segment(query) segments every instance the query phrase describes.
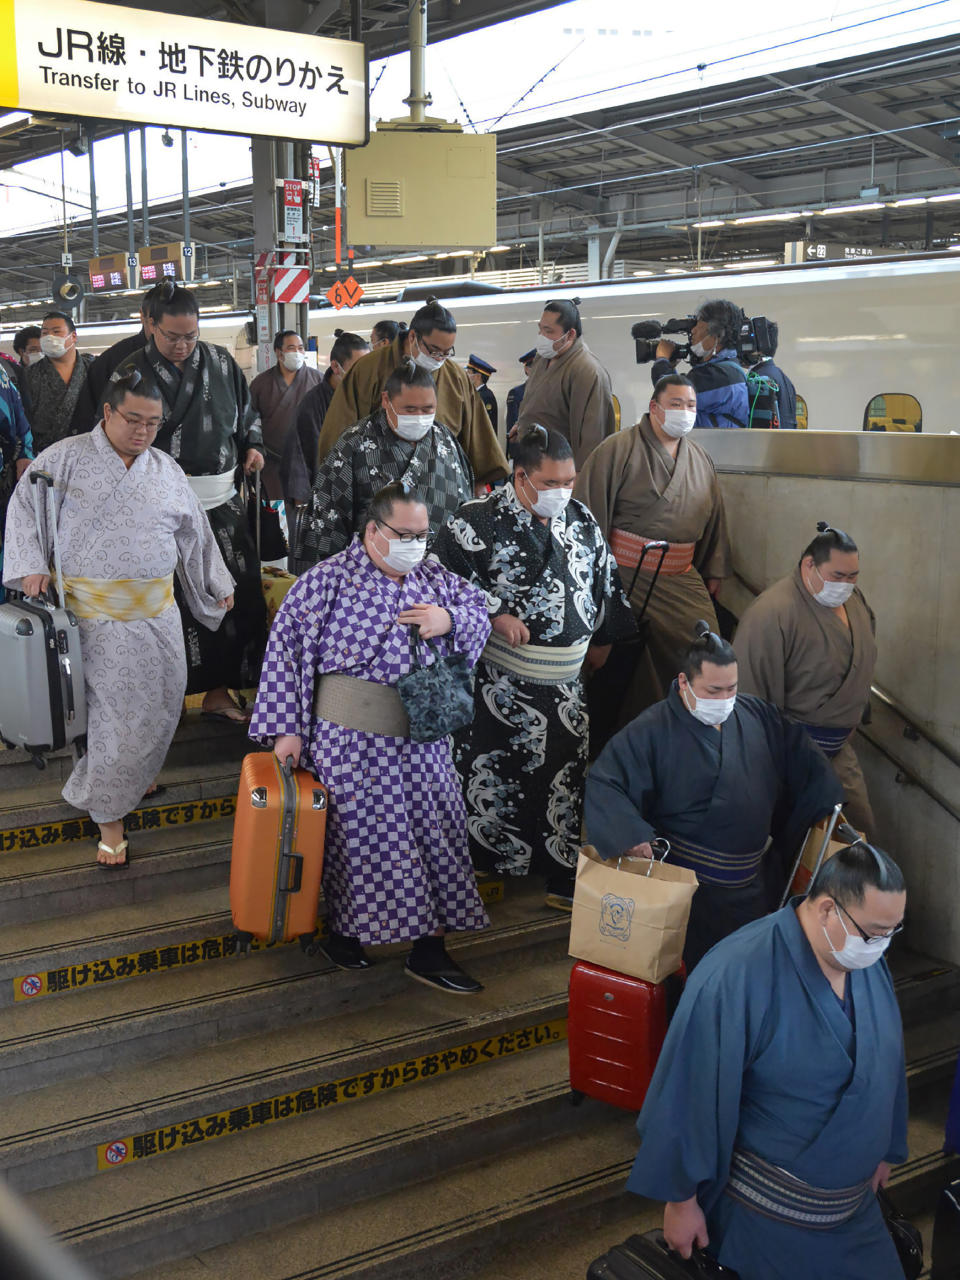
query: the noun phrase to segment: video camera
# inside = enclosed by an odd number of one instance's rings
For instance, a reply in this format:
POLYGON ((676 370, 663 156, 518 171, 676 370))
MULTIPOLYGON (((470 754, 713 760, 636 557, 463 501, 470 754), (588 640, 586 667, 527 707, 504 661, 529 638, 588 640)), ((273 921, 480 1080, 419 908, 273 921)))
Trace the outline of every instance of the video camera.
MULTIPOLYGON (((662 323, 658 321, 640 321, 632 326, 631 334, 636 344, 636 362, 641 365, 655 360, 657 343, 662 336, 676 334, 689 336, 696 323, 696 317, 689 316, 682 318, 674 318, 662 323)), ((752 365, 773 355, 775 348, 770 331, 770 322, 766 317, 758 316, 749 319, 745 317, 736 343, 737 357, 743 363, 752 365)), ((671 359, 675 363, 681 360, 697 362, 697 357, 691 355, 690 345, 688 341, 678 345, 671 359)))
MULTIPOLYGON (((631 332, 636 344, 636 363, 641 364, 651 362, 656 358, 656 346, 662 335, 679 334, 689 336, 696 323, 696 318, 691 316, 678 319, 671 319, 663 323, 656 321, 640 321, 633 325, 631 332)), ((690 359, 690 342, 679 344, 673 360, 690 359)))

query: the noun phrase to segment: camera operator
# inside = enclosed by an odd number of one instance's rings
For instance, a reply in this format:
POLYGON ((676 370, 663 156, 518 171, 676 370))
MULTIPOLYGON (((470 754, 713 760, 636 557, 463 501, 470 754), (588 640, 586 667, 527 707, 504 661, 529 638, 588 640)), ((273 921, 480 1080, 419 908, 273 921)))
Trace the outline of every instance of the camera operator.
MULTIPOLYGON (((694 325, 690 333, 690 350, 697 363, 691 362, 689 377, 697 396, 696 428, 745 428, 749 421, 749 402, 745 375, 738 358, 738 340, 746 318, 740 308, 728 300, 716 299, 703 304, 696 313, 694 325)), ((676 371, 678 344, 662 338, 656 348, 656 358, 651 368, 652 380, 655 386, 663 377, 676 371)))
POLYGON ((795 387, 791 380, 773 360, 777 352, 779 328, 775 321, 767 321, 767 353, 762 355, 758 362, 748 365, 755 373, 770 378, 777 386, 777 404, 780 429, 796 429, 797 425, 796 414, 797 400, 795 387))

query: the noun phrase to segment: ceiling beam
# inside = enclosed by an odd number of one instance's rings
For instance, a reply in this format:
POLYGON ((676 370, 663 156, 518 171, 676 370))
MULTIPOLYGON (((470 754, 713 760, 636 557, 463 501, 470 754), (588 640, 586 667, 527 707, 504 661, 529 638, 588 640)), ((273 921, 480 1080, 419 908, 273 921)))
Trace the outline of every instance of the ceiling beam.
POLYGON ((566 204, 595 216, 605 210, 607 203, 580 190, 550 192, 555 183, 550 180, 531 173, 521 167, 497 159, 497 181, 533 196, 543 193, 553 204, 566 204))

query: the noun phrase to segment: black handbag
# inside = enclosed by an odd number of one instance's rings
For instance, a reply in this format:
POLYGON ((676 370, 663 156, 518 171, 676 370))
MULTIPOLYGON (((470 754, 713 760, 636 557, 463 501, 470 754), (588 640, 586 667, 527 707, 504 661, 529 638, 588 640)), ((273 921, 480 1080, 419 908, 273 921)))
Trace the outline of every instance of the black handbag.
POLYGON ((263 494, 261 488, 260 472, 256 472, 254 486, 247 484, 247 512, 250 531, 255 543, 260 561, 272 561, 282 559, 288 555, 288 546, 284 536, 279 512, 274 508, 263 494))
POLYGON ((918 1228, 906 1218, 900 1215, 889 1196, 882 1188, 878 1188, 877 1195, 886 1225, 895 1246, 906 1280, 917 1280, 923 1270, 924 1258, 922 1236, 918 1228))
POLYGON ((684 1260, 668 1246, 661 1231, 656 1230, 640 1235, 633 1235, 594 1261, 588 1269, 587 1280, 738 1280, 738 1273, 720 1264, 708 1254, 695 1248, 690 1259, 684 1260))
POLYGON ((644 616, 670 545, 664 541, 654 541, 643 545, 627 596, 628 603, 632 597, 647 552, 659 552, 659 558, 650 577, 644 601, 637 619, 637 634, 629 639, 614 643, 605 664, 587 678, 585 692, 589 721, 589 758, 593 761, 616 731, 626 694, 631 684, 639 661, 646 647, 646 628, 644 616))
POLYGON ((409 719, 411 740, 420 743, 437 741, 472 723, 475 713, 473 672, 466 655, 437 656, 431 665, 421 665, 419 659, 419 627, 410 626, 412 669, 398 680, 396 687, 409 719))

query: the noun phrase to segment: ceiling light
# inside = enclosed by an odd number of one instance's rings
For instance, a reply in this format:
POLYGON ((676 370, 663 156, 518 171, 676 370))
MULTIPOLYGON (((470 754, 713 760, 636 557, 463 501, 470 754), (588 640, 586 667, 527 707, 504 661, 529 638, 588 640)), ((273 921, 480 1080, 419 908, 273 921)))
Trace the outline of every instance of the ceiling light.
MULTIPOLYGON (((873 202, 856 205, 837 206, 821 210, 819 215, 826 216, 849 214, 871 211, 881 210, 885 207, 883 203, 879 202, 873 202)), ((960 200, 960 194, 956 197, 960 200)))
POLYGON ((665 269, 665 274, 686 274, 689 268, 681 267, 671 267, 665 269))
POLYGON ((736 260, 723 264, 724 269, 763 267, 780 266, 779 259, 769 259, 754 259, 736 260))
POLYGON ((488 253, 498 253, 509 252, 512 247, 508 245, 495 245, 487 250, 488 253))
POLYGON ((364 260, 366 261, 354 262, 354 268, 363 269, 371 269, 381 267, 385 264, 382 260, 364 260))
POLYGON ((637 278, 654 276, 655 272, 651 270, 637 270, 632 272, 633 277, 637 278))
POLYGON ((946 194, 929 197, 929 203, 954 201, 960 200, 960 193, 949 193, 951 194, 946 194))
POLYGON ((781 213, 752 215, 737 218, 733 220, 733 225, 739 226, 760 223, 784 221, 797 219, 803 215, 798 211, 792 211, 781 213))
POLYGON ((921 197, 908 198, 900 199, 892 203, 889 207, 894 208, 899 208, 911 206, 921 205, 926 203, 926 198, 921 197))
POLYGON ((3 129, 32 120, 31 113, 22 111, 12 111, 0 115, 0 129, 3 129))
POLYGON ((387 261, 389 265, 404 265, 410 263, 414 263, 423 262, 428 260, 427 255, 418 255, 414 256, 398 257, 387 261))
POLYGON ((706 229, 719 228, 726 225, 724 220, 701 220, 691 224, 694 229, 706 229))

